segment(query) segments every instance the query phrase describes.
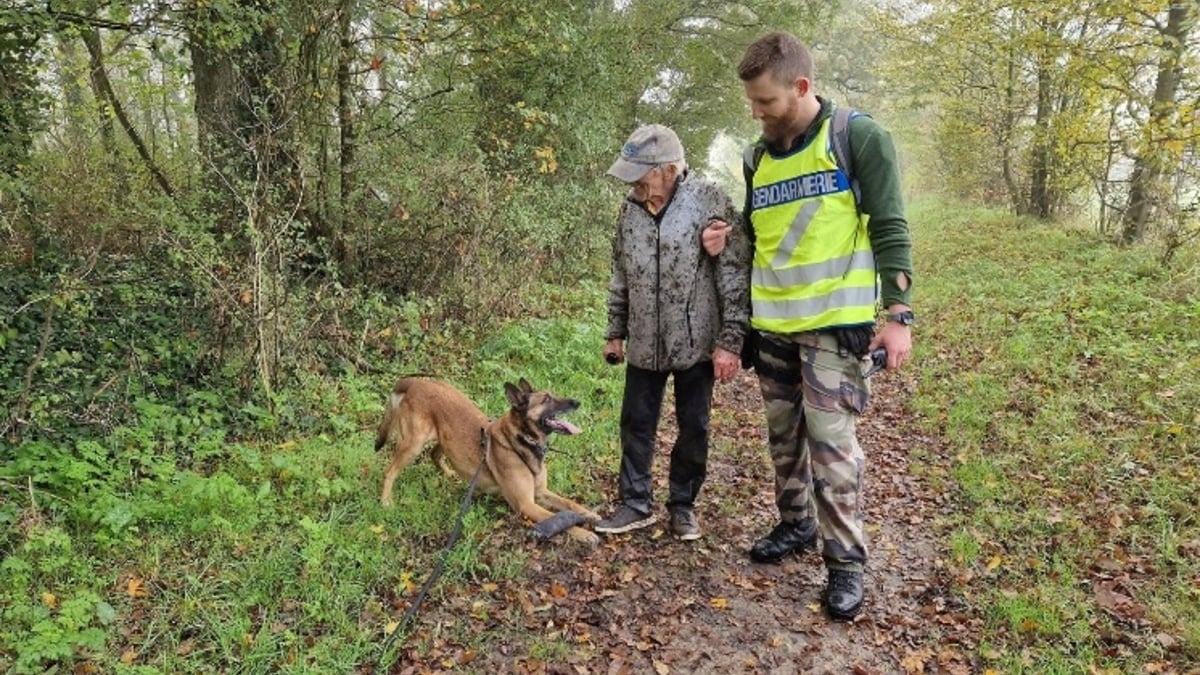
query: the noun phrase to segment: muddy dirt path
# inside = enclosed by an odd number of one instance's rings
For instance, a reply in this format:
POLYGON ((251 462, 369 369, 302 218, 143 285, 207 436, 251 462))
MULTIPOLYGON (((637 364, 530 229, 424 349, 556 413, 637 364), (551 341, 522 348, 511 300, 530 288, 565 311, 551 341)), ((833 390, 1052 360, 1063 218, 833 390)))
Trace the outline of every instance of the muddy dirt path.
MULTIPOLYGON (((696 510, 705 536, 694 542, 678 542, 668 533, 664 507, 667 454, 675 433, 672 422, 664 419, 654 470, 659 523, 643 530, 604 538, 598 548, 587 552, 561 542, 536 544, 500 533, 490 539, 483 554, 501 562, 504 546, 522 546, 531 551, 525 577, 500 585, 486 583, 430 602, 422 611, 421 626, 391 671, 401 673, 455 672, 616 674, 621 673, 968 673, 974 670, 967 655, 972 651, 971 621, 954 610, 933 525, 950 503, 910 471, 910 448, 922 448, 933 457, 945 457, 938 440, 920 436, 908 422, 902 404, 914 384, 901 373, 877 378, 872 408, 860 424, 860 440, 867 455, 867 524, 871 557, 866 574, 867 598, 863 613, 850 624, 828 621, 819 605, 826 574, 818 553, 790 557, 777 566, 751 563, 746 550, 776 522, 760 395, 754 374, 744 372, 716 388, 709 476, 696 510)), ((596 469, 606 495, 615 495, 616 467, 596 469)), ((664 417, 674 408, 668 399, 664 417)))

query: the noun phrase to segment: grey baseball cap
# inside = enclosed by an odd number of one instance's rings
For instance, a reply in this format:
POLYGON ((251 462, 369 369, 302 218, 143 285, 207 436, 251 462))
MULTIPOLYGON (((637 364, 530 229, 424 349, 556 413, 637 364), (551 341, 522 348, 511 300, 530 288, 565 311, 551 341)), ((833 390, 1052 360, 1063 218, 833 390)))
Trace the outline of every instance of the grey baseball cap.
POLYGON ((606 172, 627 183, 633 183, 641 179, 650 169, 660 164, 683 161, 684 157, 683 147, 676 134, 668 127, 657 124, 643 125, 634 131, 622 148, 618 158, 606 172))

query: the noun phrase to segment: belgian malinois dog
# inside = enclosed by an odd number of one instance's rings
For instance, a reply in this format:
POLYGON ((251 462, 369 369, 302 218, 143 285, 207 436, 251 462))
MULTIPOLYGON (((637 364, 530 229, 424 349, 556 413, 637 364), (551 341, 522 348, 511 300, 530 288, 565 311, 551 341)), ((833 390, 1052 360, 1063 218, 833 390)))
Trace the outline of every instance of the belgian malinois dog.
MULTIPOLYGON (((581 429, 558 417, 579 408, 579 401, 559 398, 547 391, 535 391, 523 377, 517 385, 505 383, 505 394, 512 408, 492 423, 472 401, 450 384, 441 380, 423 377, 406 377, 399 380, 388 400, 375 444, 376 452, 393 440, 394 444, 391 462, 385 472, 381 500, 383 506, 391 506, 393 485, 398 473, 415 459, 427 442, 433 441, 432 459, 443 472, 469 481, 478 471, 477 488, 483 492, 502 495, 512 508, 536 523, 556 515, 550 509, 575 511, 594 524, 600 515, 574 501, 551 492, 547 487, 547 474, 544 462, 550 433, 579 434, 581 429), (486 462, 479 468, 486 449, 486 462)), ((600 540, 595 533, 577 526, 566 530, 575 540, 594 545, 600 540)))

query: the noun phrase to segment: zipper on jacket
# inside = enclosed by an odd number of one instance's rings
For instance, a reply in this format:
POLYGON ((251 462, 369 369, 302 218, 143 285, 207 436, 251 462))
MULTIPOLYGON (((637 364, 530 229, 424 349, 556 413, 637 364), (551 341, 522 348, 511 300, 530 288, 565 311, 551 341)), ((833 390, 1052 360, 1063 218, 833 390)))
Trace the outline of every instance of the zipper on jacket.
POLYGON ((688 342, 689 348, 695 349, 695 344, 693 332, 691 308, 692 309, 697 286, 698 279, 694 281, 685 308, 685 323, 687 330, 688 342))
POLYGON ((654 371, 660 370, 660 345, 665 346, 661 322, 661 218, 654 218, 656 239, 655 262, 656 267, 655 290, 656 334, 655 338, 654 371))

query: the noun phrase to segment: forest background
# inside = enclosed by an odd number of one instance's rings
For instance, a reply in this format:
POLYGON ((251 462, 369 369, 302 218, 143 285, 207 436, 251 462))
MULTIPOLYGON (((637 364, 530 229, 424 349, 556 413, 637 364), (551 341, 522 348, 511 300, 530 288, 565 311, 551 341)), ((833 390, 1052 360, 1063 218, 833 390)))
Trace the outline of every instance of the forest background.
MULTIPOLYGON (((521 376, 522 353, 571 349, 559 364, 524 365, 557 389, 611 390, 620 383, 597 368, 614 211, 624 189, 603 174, 625 137, 639 123, 661 122, 679 131, 692 165, 740 197, 740 147, 755 135, 734 69, 747 43, 779 27, 805 38, 817 56, 817 92, 871 113, 893 132, 902 150, 907 189, 920 214, 962 224, 964 214, 995 227, 1067 234, 1062 250, 1122 260, 1095 298, 1066 287, 1041 340, 1075 322, 1101 325, 1153 318, 1151 332, 1126 335, 1149 351, 1116 355, 1146 376, 1113 383, 1147 408, 1133 443, 1164 451, 1179 485, 1155 525, 1180 560, 1200 551, 1195 516, 1183 512, 1195 467, 1198 300, 1195 269, 1200 228, 1200 74, 1195 1, 814 2, 401 0, 181 0, 176 2, 3 0, 0 4, 0 578, 0 666, 21 673, 69 663, 171 670, 188 661, 179 649, 122 651, 119 627, 132 621, 107 595, 120 585, 131 602, 139 599, 137 549, 200 547, 212 531, 233 532, 227 563, 244 554, 250 534, 280 515, 245 516, 251 505, 297 492, 333 503, 375 485, 349 465, 315 470, 286 453, 301 439, 363 438, 396 375, 430 371, 458 380, 496 411, 500 381, 521 376), (1152 302, 1128 300, 1145 283, 1152 302)), ((919 262, 956 303, 987 314, 976 272, 1025 278, 1019 248, 1009 264, 973 259, 969 240, 951 258, 919 262)), ((1194 664, 1200 649, 1193 565, 1174 569, 1161 590, 1187 588, 1165 618, 1192 626, 1131 657, 1142 667, 1169 653, 1194 664)), ((949 346, 924 346, 928 378, 961 386, 949 346)), ((327 523, 308 519, 304 565, 319 562, 327 523)), ((987 390, 971 389, 984 419, 1004 403, 987 390)), ((1021 632, 994 640, 1022 668, 1021 632)), ((1060 259, 1084 284, 1092 259, 1060 259)), ((1087 652, 1078 662, 1115 664, 1130 656, 1087 652)), ((217 635, 214 649, 231 659, 240 646, 217 635)), ((1037 342, 1005 357, 1030 359, 1043 347, 1037 342)), ((1005 309, 1014 323, 1028 318, 1029 306, 1005 309)))

